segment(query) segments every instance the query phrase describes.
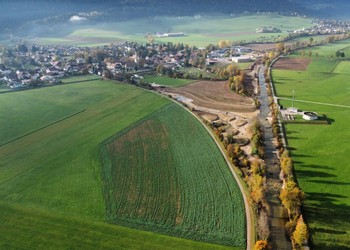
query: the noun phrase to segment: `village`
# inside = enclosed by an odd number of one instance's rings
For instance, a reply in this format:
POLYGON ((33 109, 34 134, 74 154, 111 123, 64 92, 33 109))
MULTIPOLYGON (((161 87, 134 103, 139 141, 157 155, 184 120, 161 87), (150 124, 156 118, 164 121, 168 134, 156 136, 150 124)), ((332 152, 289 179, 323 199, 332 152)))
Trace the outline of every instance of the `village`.
POLYGON ((162 73, 171 76, 178 68, 195 67, 207 70, 210 69, 206 68, 220 63, 226 65, 231 63, 252 62, 258 57, 262 57, 263 53, 251 50, 250 48, 239 46, 233 46, 222 48, 215 46, 208 46, 208 48, 201 48, 191 47, 181 44, 149 44, 126 43, 119 45, 112 44, 96 48, 56 45, 48 45, 44 46, 20 44, 13 48, 2 48, 0 67, 0 83, 10 89, 15 90, 59 84, 61 78, 70 76, 88 74, 95 74, 105 78, 114 79, 121 81, 128 81, 134 76, 141 74, 150 73, 160 69, 162 73))
MULTIPOLYGON (((147 43, 143 44, 132 42, 126 42, 122 44, 112 44, 99 47, 84 47, 64 45, 40 45, 19 41, 16 46, 8 47, 4 46, 0 48, 0 86, 2 90, 21 90, 36 87, 59 84, 64 77, 87 74, 95 74, 105 78, 113 79, 124 82, 139 81, 141 75, 149 73, 157 73, 178 78, 203 78, 202 72, 195 76, 190 76, 180 69, 195 68, 203 72, 211 73, 210 79, 228 79, 220 74, 219 67, 223 68, 230 64, 249 63, 260 59, 266 56, 266 51, 248 46, 234 43, 230 44, 226 41, 219 41, 218 45, 211 45, 201 48, 185 45, 181 43, 147 43)), ((310 28, 290 31, 286 40, 291 37, 318 35, 329 35, 344 34, 350 30, 350 24, 346 21, 322 20, 314 20, 314 26, 310 28)), ((174 35, 179 36, 187 35, 180 32, 162 35, 170 37, 174 35)), ((300 48, 306 45, 299 44, 300 48)))

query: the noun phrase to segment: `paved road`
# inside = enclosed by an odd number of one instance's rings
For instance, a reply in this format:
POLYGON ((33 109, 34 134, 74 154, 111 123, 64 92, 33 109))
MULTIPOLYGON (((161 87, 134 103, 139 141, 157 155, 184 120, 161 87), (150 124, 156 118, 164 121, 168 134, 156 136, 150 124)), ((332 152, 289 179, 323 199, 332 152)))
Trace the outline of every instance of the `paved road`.
POLYGON ((288 220, 288 216, 286 211, 281 204, 280 199, 278 198, 280 189, 282 184, 279 178, 280 168, 278 162, 279 162, 276 153, 276 148, 273 139, 274 139, 271 126, 267 120, 270 113, 269 102, 266 85, 265 84, 265 79, 264 75, 265 67, 261 66, 259 72, 260 96, 260 101, 261 103, 259 119, 262 125, 264 132, 265 156, 265 163, 267 167, 267 200, 270 207, 270 211, 269 215, 271 234, 271 241, 272 249, 285 250, 291 249, 291 243, 285 235, 284 225, 288 220))

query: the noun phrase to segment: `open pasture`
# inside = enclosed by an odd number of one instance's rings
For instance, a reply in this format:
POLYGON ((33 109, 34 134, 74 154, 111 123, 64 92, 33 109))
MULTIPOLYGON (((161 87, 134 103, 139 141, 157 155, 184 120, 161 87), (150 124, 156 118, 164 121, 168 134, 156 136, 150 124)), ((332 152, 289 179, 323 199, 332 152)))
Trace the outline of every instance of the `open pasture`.
MULTIPOLYGON (((99 144, 107 138, 152 114, 170 103, 167 99, 131 86, 105 80, 80 77, 63 80, 72 83, 51 87, 1 94, 0 121, 1 134, 0 145, 0 217, 2 224, 0 231, 0 248, 5 249, 51 248, 104 249, 138 248, 142 249, 225 248, 220 246, 186 240, 127 228, 105 223, 110 220, 105 210, 109 205, 105 200, 99 153, 99 144)), ((244 216, 234 219, 230 218, 226 223, 237 223, 238 227, 244 227, 236 233, 238 247, 245 240, 244 216)), ((190 162, 193 155, 179 155, 190 162)), ((197 200, 192 200, 191 206, 202 206, 197 200)), ((208 145, 212 143, 208 148, 216 147, 205 134, 208 145)), ((234 212, 244 211, 242 203, 234 212)), ((191 130, 185 124, 182 128, 186 131, 191 130)), ((174 166, 179 158, 172 158, 174 166)), ((228 174, 225 178, 235 181, 228 174)), ((205 149, 203 155, 211 155, 205 149)), ((129 156, 137 152, 129 152, 129 156)), ((176 136, 170 131, 172 137, 176 136)), ((176 112, 172 113, 176 118, 176 112)), ((240 195, 238 189, 236 195, 240 195)))
POLYGON ((0 249, 93 249, 157 249, 161 250, 166 249, 223 249, 234 249, 238 250, 239 248, 228 247, 167 236, 109 224, 102 222, 84 220, 76 217, 61 216, 51 212, 41 211, 35 208, 18 205, 4 203, 0 203, 0 218, 2 225, 0 229, 0 249))
POLYGON ((223 157, 202 125, 186 111, 176 104, 173 104, 152 115, 147 119, 117 134, 102 144, 101 157, 103 164, 103 179, 108 221, 127 226, 145 229, 181 237, 240 247, 245 247, 245 218, 243 201, 238 187, 229 171, 223 157))
POLYGON ((154 75, 146 75, 145 77, 145 81, 151 83, 155 82, 154 83, 164 86, 176 87, 186 85, 191 83, 195 81, 194 80, 188 79, 183 79, 171 78, 166 76, 154 75))
POLYGON ((343 61, 339 62, 335 69, 334 68, 333 73, 344 74, 350 74, 350 61, 343 61))
POLYGON ((104 220, 104 205, 99 174, 98 144, 106 138, 156 110, 167 103, 166 100, 140 90, 108 81, 98 80, 87 82, 2 94, 1 119, 1 130, 7 133, 1 133, 1 144, 7 144, 0 147, 0 201, 44 208, 59 214, 75 216, 88 219, 99 220, 104 220), (8 143, 11 139, 19 137, 16 141, 8 143))
MULTIPOLYGON (((345 62, 334 59, 330 59, 329 55, 340 49, 349 46, 349 40, 311 49, 313 51, 318 50, 319 56, 312 56, 312 61, 306 71, 273 70, 273 79, 277 92, 277 96, 291 98, 293 90, 295 90, 295 99, 294 106, 301 110, 314 111, 321 115, 325 114, 330 120, 331 124, 326 126, 314 125, 286 124, 286 130, 288 143, 293 159, 297 179, 302 189, 306 194, 306 199, 304 210, 310 229, 313 244, 315 249, 349 249, 350 229, 349 217, 350 203, 350 185, 349 181, 350 165, 348 158, 350 133, 348 127, 350 120, 350 89, 348 85, 348 75, 337 67, 345 62), (307 101, 320 102, 320 104, 314 104, 303 102, 303 100, 307 101), (333 105, 345 105, 346 107, 330 106, 333 105), (337 68, 337 73, 332 70, 337 68)), ((292 106, 292 101, 281 101, 282 105, 286 107, 292 106)))
POLYGON ((51 44, 56 43, 72 44, 88 46, 98 46, 102 44, 118 43, 127 41, 144 42, 148 42, 145 37, 146 33, 151 33, 184 32, 188 36, 161 38, 163 37, 155 37, 155 42, 166 42, 181 43, 199 46, 205 46, 211 43, 216 45, 220 40, 241 41, 273 41, 280 36, 287 36, 287 30, 298 29, 311 26, 311 19, 307 19, 299 17, 290 17, 270 14, 264 15, 246 15, 234 17, 224 16, 206 16, 184 17, 158 17, 152 21, 148 19, 137 19, 125 21, 101 24, 81 25, 73 25, 67 26, 55 37, 47 37, 43 36, 35 39, 37 43, 47 43, 51 44), (257 28, 272 26, 274 27, 278 24, 276 28, 282 29, 282 33, 256 33, 257 28))

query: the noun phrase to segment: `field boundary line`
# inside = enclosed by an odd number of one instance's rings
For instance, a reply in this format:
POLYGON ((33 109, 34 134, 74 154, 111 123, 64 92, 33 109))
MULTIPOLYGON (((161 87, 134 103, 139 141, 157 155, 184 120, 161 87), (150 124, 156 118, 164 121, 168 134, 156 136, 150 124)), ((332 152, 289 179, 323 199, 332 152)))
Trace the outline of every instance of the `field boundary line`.
POLYGON ((171 106, 173 104, 171 103, 165 105, 153 112, 148 115, 147 116, 140 119, 120 131, 105 139, 98 144, 101 146, 103 146, 113 141, 123 135, 127 133, 131 130, 142 124, 150 119, 157 114, 165 110, 171 106))
MULTIPOLYGON (((294 101, 297 102, 311 103, 312 104, 323 105, 337 107, 346 108, 350 108, 350 105, 333 104, 329 103, 317 102, 305 100, 302 100, 294 99, 294 101)), ((293 99, 291 98, 276 97, 278 98, 276 99, 283 100, 287 100, 292 101, 293 99)))
POLYGON ((334 72, 340 63, 342 61, 338 61, 335 66, 334 66, 330 72, 330 73, 335 74, 337 73, 334 72))
POLYGON ((54 125, 58 123, 68 119, 82 113, 86 111, 86 109, 82 110, 70 115, 63 118, 54 122, 39 128, 39 129, 34 130, 16 138, 2 144, 0 144, 0 147, 2 147, 20 139, 21 139, 27 136, 37 132, 46 128, 54 125))

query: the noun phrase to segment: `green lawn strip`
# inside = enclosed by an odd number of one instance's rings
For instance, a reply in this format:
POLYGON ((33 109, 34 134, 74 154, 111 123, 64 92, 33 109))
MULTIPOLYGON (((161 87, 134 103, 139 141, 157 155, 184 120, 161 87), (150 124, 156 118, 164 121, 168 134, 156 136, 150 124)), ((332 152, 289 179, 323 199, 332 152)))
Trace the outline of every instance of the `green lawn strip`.
POLYGON ((62 78, 62 82, 65 83, 75 83, 91 81, 97 80, 101 80, 101 77, 97 75, 82 75, 80 76, 76 76, 64 78, 62 78))
MULTIPOLYGON (((350 207, 350 184, 348 178, 350 174, 350 164, 348 159, 350 131, 348 127, 350 120, 350 109, 295 101, 294 105, 301 110, 314 111, 321 115, 326 115, 331 124, 327 125, 297 124, 286 123, 286 130, 289 147, 293 158, 297 180, 302 189, 306 194, 306 201, 304 207, 305 216, 310 228, 314 249, 347 249, 350 244, 350 223, 348 219, 350 207)), ((277 96, 291 98, 293 90, 295 90, 295 99, 335 104, 350 105, 350 91, 347 74, 343 73, 331 73, 334 67, 338 67, 343 63, 333 59, 329 59, 329 55, 342 48, 349 46, 349 41, 338 43, 316 48, 320 57, 313 57, 312 62, 306 71, 273 70, 273 77, 277 92, 277 96)), ((281 104, 286 107, 292 106, 292 101, 282 100, 281 104)))
POLYGON ((145 81, 150 83, 154 83, 153 82, 157 84, 166 86, 177 87, 189 84, 194 82, 194 80, 184 79, 172 78, 165 76, 153 76, 147 75, 149 76, 145 76, 145 81))
POLYGON ((237 249, 241 248, 230 248, 222 246, 166 236, 119 226, 79 219, 80 218, 65 216, 60 216, 54 213, 26 207, 16 204, 11 204, 0 202, 0 219, 1 223, 0 232, 0 248, 5 249, 90 249, 237 249))
POLYGON ((118 134, 106 141, 102 148, 103 174, 108 221, 128 226, 198 240, 240 247, 245 247, 245 221, 243 201, 237 185, 232 177, 222 156, 210 137, 200 123, 179 106, 173 104, 158 112, 142 123, 118 134), (135 153, 130 155, 130 151, 135 153))

